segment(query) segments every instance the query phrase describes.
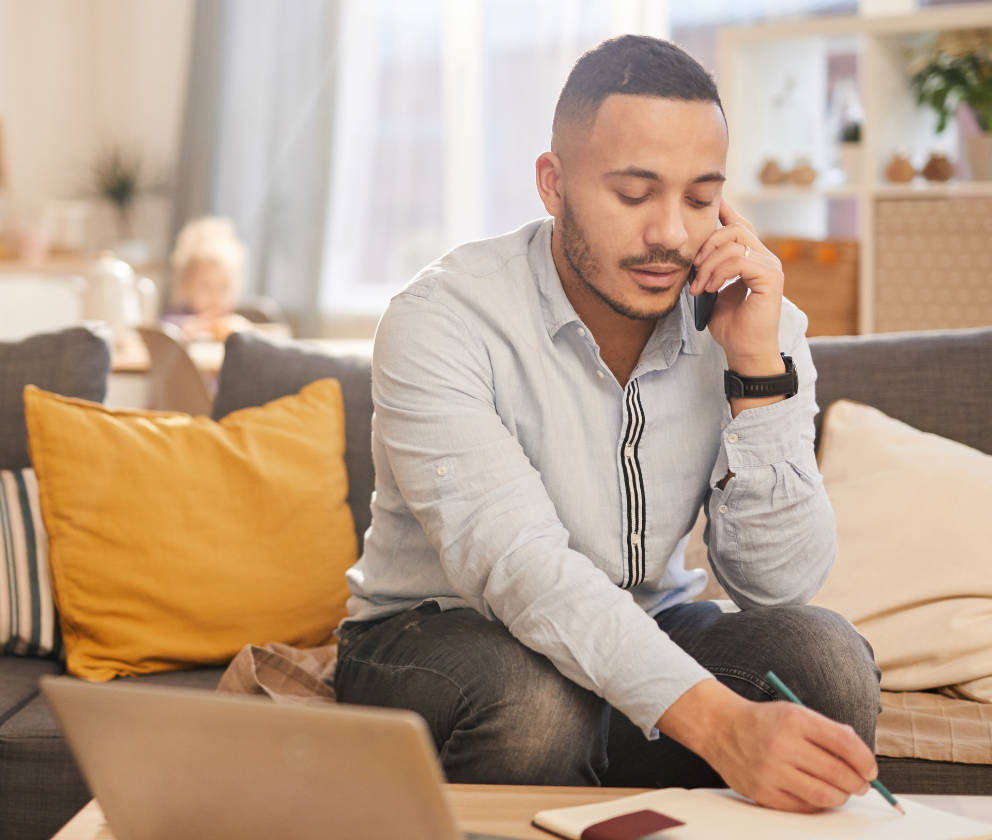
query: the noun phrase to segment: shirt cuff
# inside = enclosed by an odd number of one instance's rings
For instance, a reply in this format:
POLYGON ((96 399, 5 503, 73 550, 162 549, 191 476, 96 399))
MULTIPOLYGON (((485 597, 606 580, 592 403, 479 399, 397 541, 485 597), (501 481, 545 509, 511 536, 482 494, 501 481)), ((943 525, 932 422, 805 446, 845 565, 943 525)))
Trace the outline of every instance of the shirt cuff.
MULTIPOLYGON (((623 698, 610 697, 610 691, 604 692, 605 699, 622 712, 652 741, 660 736, 655 725, 664 712, 689 689, 706 679, 714 679, 713 675, 683 651, 678 648, 679 663, 673 663, 672 651, 663 652, 654 664, 647 661, 648 657, 639 658, 638 676, 629 682, 630 687, 623 698), (645 678, 645 674, 664 675, 645 678)), ((624 682, 622 673, 613 678, 624 682)), ((666 646, 674 644, 665 639, 666 646)))
POLYGON ((736 472, 740 468, 767 466, 776 463, 799 460, 804 444, 804 414, 799 397, 793 397, 774 403, 744 410, 735 418, 730 418, 729 403, 726 410, 724 427, 721 436, 729 470, 736 472))

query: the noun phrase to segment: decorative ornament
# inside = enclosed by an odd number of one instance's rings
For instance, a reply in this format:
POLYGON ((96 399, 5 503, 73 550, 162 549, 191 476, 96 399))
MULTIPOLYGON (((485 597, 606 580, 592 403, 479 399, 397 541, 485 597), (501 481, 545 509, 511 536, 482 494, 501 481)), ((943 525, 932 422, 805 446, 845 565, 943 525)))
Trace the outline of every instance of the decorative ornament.
POLYGON ((915 177, 916 173, 915 169, 906 155, 896 151, 891 157, 885 169, 885 177, 889 182, 898 183, 906 183, 910 181, 915 177))
POLYGON ((823 243, 816 247, 816 258, 817 262, 823 265, 831 265, 837 262, 839 257, 837 247, 831 243, 823 243))
POLYGON ((782 169, 777 160, 773 159, 767 159, 759 172, 759 179, 762 184, 770 186, 784 184, 788 179, 788 173, 782 169))
POLYGON ((816 180, 817 172, 815 168, 805 159, 800 159, 796 166, 789 172, 789 180, 794 184, 801 186, 810 186, 816 180))
POLYGON ((922 173, 928 181, 937 181, 942 182, 947 181, 955 174, 955 165, 949 160, 944 152, 934 151, 931 155, 922 171, 922 173))
POLYGON ((779 258, 784 262, 794 261, 800 258, 802 251, 801 244, 794 240, 786 240, 781 245, 778 251, 779 258))

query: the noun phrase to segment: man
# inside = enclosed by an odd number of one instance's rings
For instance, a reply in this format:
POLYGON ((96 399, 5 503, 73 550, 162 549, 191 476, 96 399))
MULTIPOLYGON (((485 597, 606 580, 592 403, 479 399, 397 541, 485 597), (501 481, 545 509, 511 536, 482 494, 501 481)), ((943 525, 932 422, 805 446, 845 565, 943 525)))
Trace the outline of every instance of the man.
POLYGON ((459 247, 426 269, 393 300, 377 331, 373 365, 375 494, 364 555, 350 572, 350 619, 342 626, 336 687, 340 701, 413 708, 427 718, 450 781, 549 784, 674 785, 726 784, 768 806, 802 812, 840 804, 877 774, 871 749, 878 705, 878 673, 867 645, 839 615, 804 606, 830 570, 836 548, 833 515, 813 458, 814 378, 803 315, 783 298, 783 269, 750 227, 721 197, 729 135, 716 89, 706 71, 677 47, 654 38, 627 36, 606 42, 579 59, 559 97, 550 151, 537 159, 537 187, 550 216, 505 236, 459 247), (684 570, 683 550, 700 505, 706 506, 710 564, 741 610, 724 614, 714 603, 689 603, 704 586, 705 573, 684 570), (693 298, 736 277, 719 295, 707 333, 693 327, 693 298), (811 708, 775 702, 766 671, 774 670, 811 708), (727 368, 737 377, 724 392, 727 368))

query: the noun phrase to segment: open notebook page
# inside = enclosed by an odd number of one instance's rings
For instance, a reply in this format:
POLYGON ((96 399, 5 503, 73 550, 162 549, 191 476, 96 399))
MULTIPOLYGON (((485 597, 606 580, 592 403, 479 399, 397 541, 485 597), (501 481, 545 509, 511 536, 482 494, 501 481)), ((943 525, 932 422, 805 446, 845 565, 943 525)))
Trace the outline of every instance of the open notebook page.
POLYGON ((696 838, 731 837, 737 840, 765 840, 770 837, 801 837, 807 840, 838 838, 845 840, 893 840, 964 840, 992 838, 992 825, 938 810, 903 796, 896 797, 907 813, 904 817, 872 790, 863 797, 852 797, 844 807, 810 815, 789 813, 761 807, 729 790, 669 788, 602 803, 543 811, 534 816, 534 824, 563 837, 578 840, 589 826, 626 813, 648 809, 678 820, 685 824, 656 833, 657 840, 692 840, 696 838))

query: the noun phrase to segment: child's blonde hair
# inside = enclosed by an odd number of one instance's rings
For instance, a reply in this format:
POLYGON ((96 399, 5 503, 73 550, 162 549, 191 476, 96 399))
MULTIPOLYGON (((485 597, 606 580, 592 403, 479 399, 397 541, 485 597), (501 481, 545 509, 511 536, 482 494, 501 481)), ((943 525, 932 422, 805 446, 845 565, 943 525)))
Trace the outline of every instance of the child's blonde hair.
POLYGON ((178 235, 176 245, 171 256, 171 266, 180 280, 183 273, 189 264, 195 260, 213 260, 223 266, 231 278, 235 290, 240 289, 246 265, 247 255, 245 245, 238 239, 233 222, 228 218, 205 216, 186 223, 178 235))

